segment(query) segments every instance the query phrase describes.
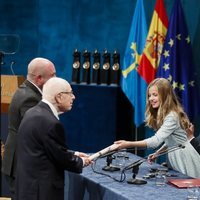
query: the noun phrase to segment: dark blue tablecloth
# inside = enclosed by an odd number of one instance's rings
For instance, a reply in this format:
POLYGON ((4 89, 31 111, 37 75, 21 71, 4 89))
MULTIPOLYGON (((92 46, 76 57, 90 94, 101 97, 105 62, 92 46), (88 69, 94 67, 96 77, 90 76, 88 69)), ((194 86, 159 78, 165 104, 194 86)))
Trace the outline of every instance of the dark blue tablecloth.
MULTIPOLYGON (((66 179, 65 194, 65 200, 120 200, 143 200, 147 199, 148 200, 185 200, 187 196, 187 189, 179 189, 167 183, 165 186, 159 186, 161 187, 155 185, 155 178, 146 179, 148 184, 142 185, 138 185, 128 184, 127 181, 128 179, 132 178, 132 170, 126 171, 126 180, 123 182, 118 182, 106 176, 99 174, 94 173, 90 165, 89 167, 84 168, 83 173, 80 175, 68 172, 67 171, 65 175, 66 179)), ((150 164, 145 161, 140 165, 138 175, 135 177, 141 178, 148 173, 151 168, 158 168, 162 166, 155 164, 150 164)), ((113 172, 106 172, 102 170, 102 167, 106 165, 106 161, 104 157, 104 159, 97 160, 95 168, 98 172, 102 172, 108 174, 117 179, 120 179, 120 175, 121 171, 113 172)), ((188 177, 173 170, 169 170, 168 174, 176 176, 172 178, 186 178, 188 177)), ((127 165, 141 158, 129 153, 129 160, 126 161, 126 165, 127 165)))

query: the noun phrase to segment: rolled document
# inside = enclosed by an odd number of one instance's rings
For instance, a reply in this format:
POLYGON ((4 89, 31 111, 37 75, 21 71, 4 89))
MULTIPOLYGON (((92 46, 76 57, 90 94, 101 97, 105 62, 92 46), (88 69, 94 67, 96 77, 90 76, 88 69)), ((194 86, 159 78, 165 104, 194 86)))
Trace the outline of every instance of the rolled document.
POLYGON ((96 153, 95 153, 90 156, 89 157, 90 160, 94 160, 103 155, 111 151, 116 150, 117 150, 118 146, 118 144, 113 144, 101 150, 96 153))

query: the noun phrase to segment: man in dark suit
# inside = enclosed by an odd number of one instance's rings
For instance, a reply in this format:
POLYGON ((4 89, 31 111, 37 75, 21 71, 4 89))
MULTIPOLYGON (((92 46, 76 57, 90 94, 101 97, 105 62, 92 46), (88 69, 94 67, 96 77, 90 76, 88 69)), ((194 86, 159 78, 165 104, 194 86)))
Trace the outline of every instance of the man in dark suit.
POLYGON ((200 134, 199 136, 195 138, 195 137, 190 140, 190 142, 199 154, 200 154, 200 134))
POLYGON ((91 162, 86 154, 70 151, 65 144, 65 137, 64 128, 59 119, 59 114, 71 110, 75 97, 69 84, 66 80, 57 77, 53 77, 44 84, 43 91, 43 98, 37 105, 27 111, 19 127, 18 158, 16 186, 16 195, 15 200, 34 200, 38 199, 43 200, 64 200, 64 170, 68 170, 77 173, 82 173, 82 167, 89 165, 91 162))
POLYGON ((27 78, 22 85, 18 88, 13 97, 9 108, 8 117, 8 123, 9 123, 7 139, 5 145, 5 150, 3 159, 2 164, 2 172, 4 173, 9 184, 9 188, 12 196, 14 196, 14 190, 16 171, 16 166, 17 156, 16 151, 18 135, 18 129, 21 121, 26 111, 37 104, 41 100, 42 96, 42 89, 45 82, 50 78, 54 76, 56 72, 55 69, 54 64, 50 61, 44 58, 35 58, 29 63, 27 71, 27 78))
POLYGON ((198 137, 194 137, 194 127, 192 123, 187 131, 188 140, 189 140, 192 145, 196 150, 200 155, 200 134, 198 137))

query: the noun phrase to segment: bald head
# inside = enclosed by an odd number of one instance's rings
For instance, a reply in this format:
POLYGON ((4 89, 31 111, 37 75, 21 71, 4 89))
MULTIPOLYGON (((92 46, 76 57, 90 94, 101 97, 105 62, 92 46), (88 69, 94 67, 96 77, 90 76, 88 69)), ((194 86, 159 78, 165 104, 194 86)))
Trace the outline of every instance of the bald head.
POLYGON ((45 82, 50 78, 54 76, 56 72, 54 64, 49 60, 47 59, 38 57, 38 58, 33 59, 29 64, 28 67, 27 80, 31 81, 32 82, 37 85, 40 89, 42 89, 45 82))
POLYGON ((65 80, 61 78, 55 77, 54 77, 50 79, 44 84, 43 91, 43 99, 47 100, 52 103, 53 103, 54 99, 55 96, 61 92, 67 91, 71 91, 71 87, 69 83, 65 80))
POLYGON ((71 110, 75 97, 72 91, 72 89, 69 83, 65 80, 61 78, 55 77, 51 78, 44 84, 43 90, 43 94, 42 99, 46 100, 53 104, 57 111, 65 112, 66 111, 71 110))

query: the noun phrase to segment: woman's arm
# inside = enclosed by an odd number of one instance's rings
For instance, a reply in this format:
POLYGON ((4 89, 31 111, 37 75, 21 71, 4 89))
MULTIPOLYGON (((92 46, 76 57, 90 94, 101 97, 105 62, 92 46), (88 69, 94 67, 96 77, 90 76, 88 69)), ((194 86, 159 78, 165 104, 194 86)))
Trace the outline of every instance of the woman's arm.
POLYGON ((165 145, 161 145, 163 146, 157 150, 157 151, 152 154, 149 155, 148 158, 149 161, 152 162, 160 155, 158 154, 162 154, 161 153, 166 151, 167 150, 167 146, 164 144, 165 145))
POLYGON ((130 148, 137 147, 142 147, 140 148, 144 147, 143 148, 147 146, 147 144, 145 140, 135 141, 128 141, 124 140, 121 140, 113 142, 118 145, 118 149, 130 148))

